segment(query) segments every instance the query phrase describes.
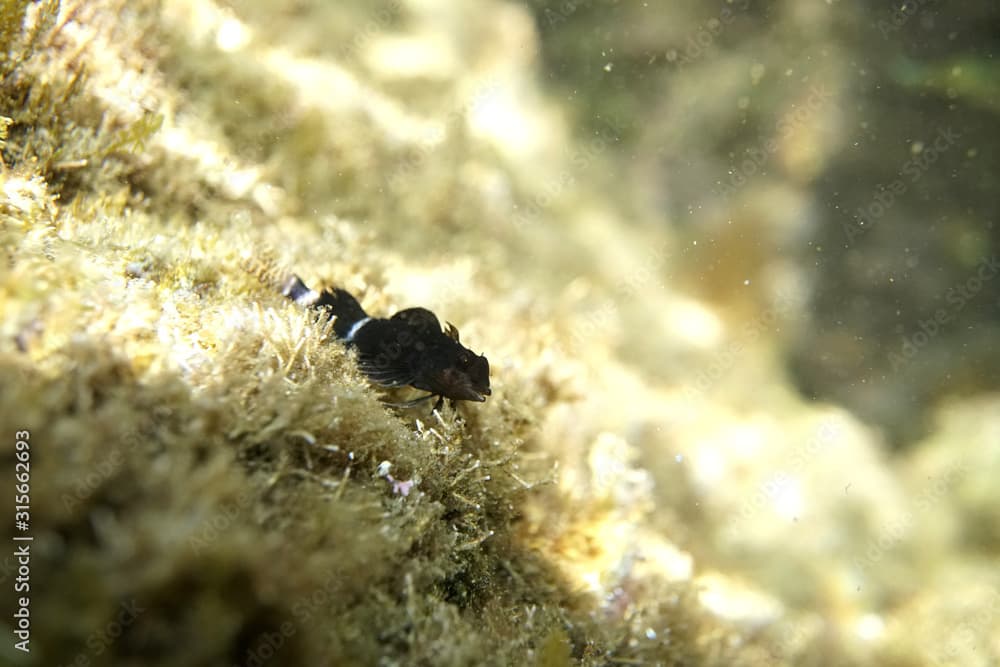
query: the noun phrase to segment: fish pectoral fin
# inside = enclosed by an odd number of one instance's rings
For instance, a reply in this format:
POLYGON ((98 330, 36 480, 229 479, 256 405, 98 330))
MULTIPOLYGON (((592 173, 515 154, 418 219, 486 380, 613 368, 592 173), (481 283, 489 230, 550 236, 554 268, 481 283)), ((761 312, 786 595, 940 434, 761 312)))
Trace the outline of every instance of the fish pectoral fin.
MULTIPOLYGON (((384 404, 390 407, 401 408, 411 408, 417 406, 438 395, 434 394, 428 394, 407 401, 399 402, 395 402, 383 401, 384 404)), ((443 398, 439 397, 439 405, 443 398)))
POLYGON ((400 387, 410 385, 415 381, 411 371, 407 368, 390 366, 374 363, 366 363, 362 361, 358 366, 362 373, 369 379, 377 384, 387 387, 400 387))

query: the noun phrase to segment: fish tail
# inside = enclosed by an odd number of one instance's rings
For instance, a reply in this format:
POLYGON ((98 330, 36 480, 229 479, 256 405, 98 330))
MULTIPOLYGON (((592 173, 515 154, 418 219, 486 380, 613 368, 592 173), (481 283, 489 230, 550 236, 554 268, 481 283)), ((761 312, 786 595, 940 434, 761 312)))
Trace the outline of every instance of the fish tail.
POLYGON ((297 303, 306 307, 326 309, 329 315, 336 318, 333 329, 336 336, 342 339, 347 338, 357 323, 369 317, 354 296, 340 288, 318 292, 307 287, 297 275, 292 275, 282 286, 282 293, 297 303))

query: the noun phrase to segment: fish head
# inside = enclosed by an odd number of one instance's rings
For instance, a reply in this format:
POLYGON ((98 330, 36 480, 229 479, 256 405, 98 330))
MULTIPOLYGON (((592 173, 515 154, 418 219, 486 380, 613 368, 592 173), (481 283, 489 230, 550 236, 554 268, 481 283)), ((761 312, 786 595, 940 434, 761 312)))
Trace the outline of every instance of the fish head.
POLYGON ((440 370, 435 379, 433 391, 450 399, 483 402, 491 393, 489 374, 489 364, 487 358, 483 355, 478 355, 462 346, 458 346, 451 363, 440 370))

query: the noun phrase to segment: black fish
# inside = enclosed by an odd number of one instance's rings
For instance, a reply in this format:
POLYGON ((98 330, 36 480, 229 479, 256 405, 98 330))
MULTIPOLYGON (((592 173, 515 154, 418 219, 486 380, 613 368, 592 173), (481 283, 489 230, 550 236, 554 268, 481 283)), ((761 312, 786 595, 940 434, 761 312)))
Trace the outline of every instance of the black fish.
POLYGON ((370 317, 351 294, 339 288, 317 292, 308 288, 298 276, 293 275, 283 286, 282 293, 303 306, 326 309, 330 316, 336 317, 333 328, 334 334, 347 345, 357 349, 359 367, 371 380, 383 386, 394 387, 411 386, 431 393, 400 405, 408 407, 433 397, 439 397, 435 409, 439 409, 445 399, 483 402, 491 394, 488 359, 483 355, 477 355, 460 343, 458 330, 450 322, 444 332, 435 314, 426 309, 417 307, 404 309, 387 319, 370 317))

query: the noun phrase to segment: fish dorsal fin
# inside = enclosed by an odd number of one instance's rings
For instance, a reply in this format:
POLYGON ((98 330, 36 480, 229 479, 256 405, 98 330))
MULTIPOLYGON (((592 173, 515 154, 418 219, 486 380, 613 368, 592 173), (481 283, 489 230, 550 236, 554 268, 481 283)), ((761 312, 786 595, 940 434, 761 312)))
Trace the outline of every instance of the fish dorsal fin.
POLYGON ((445 329, 445 334, 456 342, 460 342, 459 332, 457 328, 451 322, 447 322, 445 329))
POLYGON ((439 321, 435 315, 430 311, 424 308, 416 307, 402 310, 394 314, 390 319, 394 321, 401 321, 406 323, 419 329, 431 329, 440 332, 441 328, 439 321))

